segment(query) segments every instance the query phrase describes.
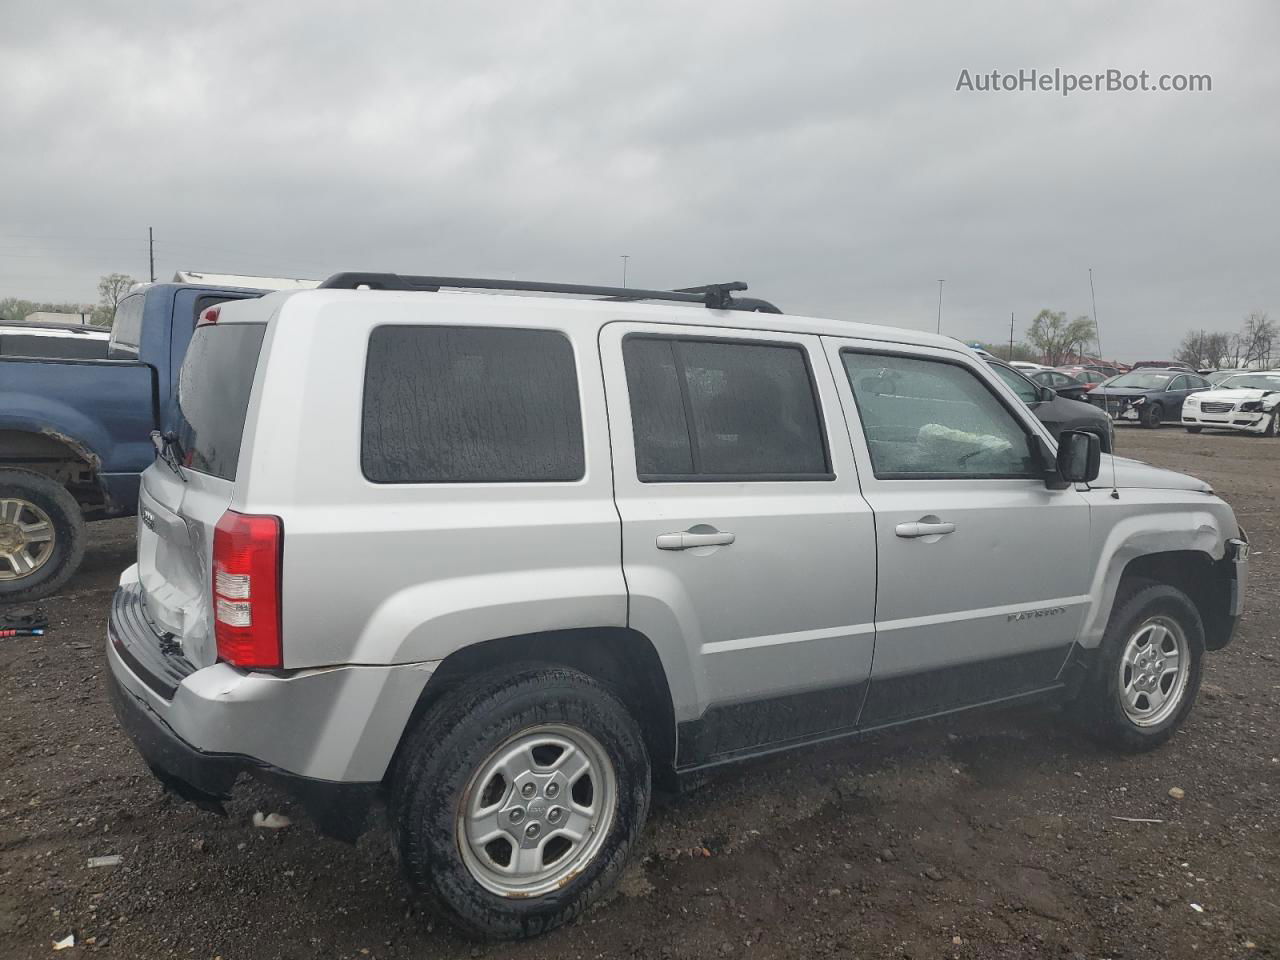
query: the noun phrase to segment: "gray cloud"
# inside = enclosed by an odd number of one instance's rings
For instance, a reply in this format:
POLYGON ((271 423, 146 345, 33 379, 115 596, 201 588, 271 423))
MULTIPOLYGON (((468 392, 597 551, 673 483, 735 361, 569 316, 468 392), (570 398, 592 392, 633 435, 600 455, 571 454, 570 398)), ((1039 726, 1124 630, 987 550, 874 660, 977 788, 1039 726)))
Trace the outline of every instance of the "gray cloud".
POLYGON ((1014 310, 1021 330, 1041 306, 1088 311, 1087 267, 1094 267, 1106 350, 1121 356, 1168 354, 1185 329, 1234 327, 1250 308, 1280 313, 1276 234, 1279 83, 1271 63, 1280 10, 1273 5, 927 4, 854 8, 847 4, 434 4, 372 1, 359 6, 105 3, 91 5, 7 4, 0 44, 0 119, 8 148, 0 157, 0 294, 90 299, 99 272, 145 272, 145 227, 156 226, 159 276, 184 268, 319 276, 340 269, 381 269, 616 282, 625 252, 634 284, 671 285, 740 278, 788 310, 932 329, 939 278, 945 278, 944 331, 999 341, 1014 310), (956 93, 959 71, 1034 69, 1211 73, 1212 93, 956 93))

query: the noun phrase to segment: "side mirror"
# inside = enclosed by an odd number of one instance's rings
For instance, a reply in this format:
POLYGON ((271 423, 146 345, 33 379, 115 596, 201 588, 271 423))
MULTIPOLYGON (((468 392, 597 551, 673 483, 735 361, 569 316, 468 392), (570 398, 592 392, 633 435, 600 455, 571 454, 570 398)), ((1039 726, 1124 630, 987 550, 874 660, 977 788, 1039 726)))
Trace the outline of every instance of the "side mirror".
POLYGON ((1057 393, 1054 389, 1043 386, 1039 388, 1039 402, 1048 402, 1056 399, 1057 393))
POLYGON ((1071 430, 1062 432, 1058 439, 1058 447, 1056 460, 1057 472, 1060 479, 1069 483, 1090 482, 1098 477, 1100 471, 1101 441, 1096 435, 1088 432, 1071 430))

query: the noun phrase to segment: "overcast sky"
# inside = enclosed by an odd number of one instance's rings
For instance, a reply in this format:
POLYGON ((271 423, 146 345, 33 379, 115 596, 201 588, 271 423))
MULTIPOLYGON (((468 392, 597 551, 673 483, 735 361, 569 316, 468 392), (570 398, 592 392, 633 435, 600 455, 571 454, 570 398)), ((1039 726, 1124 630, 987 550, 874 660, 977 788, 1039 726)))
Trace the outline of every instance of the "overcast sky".
POLYGON ((57 3, 4 0, 0 45, 0 184, 0 297, 93 300, 97 275, 117 270, 145 279, 147 226, 155 226, 158 277, 183 269, 316 277, 356 269, 617 283, 627 253, 631 285, 672 286, 740 278, 788 311, 933 329, 942 277, 944 333, 1004 341, 1012 311, 1020 335, 1040 307, 1087 313, 1093 266, 1105 353, 1126 359, 1167 355, 1188 328, 1232 329, 1254 308, 1280 318, 1280 73, 1276 67, 1280 3, 877 4, 703 3, 339 3, 57 3), (1211 74, 1211 93, 956 92, 959 75, 1023 69, 1211 74))

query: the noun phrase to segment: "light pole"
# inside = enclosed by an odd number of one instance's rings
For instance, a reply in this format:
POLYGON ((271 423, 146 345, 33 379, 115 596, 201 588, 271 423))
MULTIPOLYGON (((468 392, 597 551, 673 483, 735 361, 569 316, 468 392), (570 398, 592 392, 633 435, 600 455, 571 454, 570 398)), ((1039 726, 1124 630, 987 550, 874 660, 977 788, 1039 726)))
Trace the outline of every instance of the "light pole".
POLYGON ((1014 312, 1011 311, 1010 333, 1009 346, 1009 351, 1008 360, 1013 361, 1014 341, 1014 312))
POLYGON ((939 287, 938 308, 937 317, 937 333, 940 334, 941 330, 942 301, 943 293, 943 279, 938 279, 939 287))
POLYGON ((621 255, 620 259, 622 260, 622 287, 626 289, 627 283, 627 277, 628 263, 630 258, 629 255, 621 255))

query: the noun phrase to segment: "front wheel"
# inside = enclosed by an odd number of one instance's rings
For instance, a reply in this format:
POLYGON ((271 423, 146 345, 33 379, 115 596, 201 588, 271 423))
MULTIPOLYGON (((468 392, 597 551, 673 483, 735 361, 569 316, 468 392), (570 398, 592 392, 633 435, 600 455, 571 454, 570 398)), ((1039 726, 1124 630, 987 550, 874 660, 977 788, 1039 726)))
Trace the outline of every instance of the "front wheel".
POLYGON ((72 576, 82 559, 85 545, 85 524, 79 505, 65 488, 43 475, 24 470, 0 470, 0 602, 14 602, 34 600, 54 593, 72 576))
POLYGON ((1150 429, 1160 428, 1162 421, 1162 411, 1161 406, 1157 403, 1152 403, 1144 406, 1140 416, 1140 421, 1143 427, 1150 429))
POLYGON ((1200 684, 1205 634, 1199 612, 1186 594, 1172 586, 1143 580, 1131 582, 1118 599, 1084 688, 1072 707, 1078 719, 1098 740, 1131 753, 1150 749, 1168 740, 1192 708, 1200 684))
POLYGON ((517 940, 545 932, 577 916, 616 882, 647 815, 650 796, 650 766, 641 731, 622 703, 596 680, 572 669, 528 665, 479 676, 449 692, 423 719, 405 747, 393 781, 391 813, 397 851, 410 885, 434 908, 473 936, 517 940))
POLYGON ((1274 438, 1280 435, 1280 411, 1276 411, 1271 414, 1266 427, 1263 433, 1264 437, 1274 438))

